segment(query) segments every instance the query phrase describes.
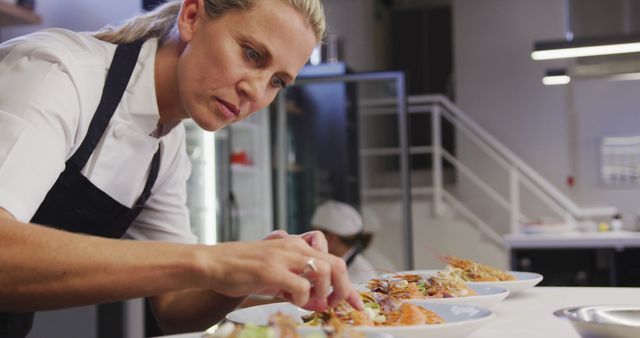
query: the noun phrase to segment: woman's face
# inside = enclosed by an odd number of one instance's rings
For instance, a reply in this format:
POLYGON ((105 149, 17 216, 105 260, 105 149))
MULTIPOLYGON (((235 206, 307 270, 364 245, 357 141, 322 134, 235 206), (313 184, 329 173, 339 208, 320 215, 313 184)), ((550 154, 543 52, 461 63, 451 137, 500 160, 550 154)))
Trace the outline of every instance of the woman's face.
POLYGON ((315 34, 301 14, 283 0, 257 0, 249 10, 233 10, 214 20, 208 19, 205 14, 202 0, 186 0, 179 22, 181 39, 187 44, 180 57, 177 76, 179 96, 186 114, 205 130, 215 131, 229 124, 243 119, 271 103, 280 89, 293 83, 295 77, 307 61, 316 43, 315 34))

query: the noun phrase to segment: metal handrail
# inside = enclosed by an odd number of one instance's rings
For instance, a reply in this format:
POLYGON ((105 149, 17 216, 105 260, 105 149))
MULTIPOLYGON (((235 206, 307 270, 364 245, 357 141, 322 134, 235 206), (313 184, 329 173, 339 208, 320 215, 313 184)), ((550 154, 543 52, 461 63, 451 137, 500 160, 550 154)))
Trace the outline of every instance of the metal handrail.
MULTIPOLYGON (((442 150, 442 154, 445 159, 450 162, 455 166, 457 170, 463 173, 474 183, 479 187, 496 202, 502 207, 506 210, 510 210, 511 206, 509 202, 483 180, 469 168, 459 161, 451 154, 445 150, 442 150)), ((526 216, 521 216, 526 219, 526 216)))
MULTIPOLYGON (((579 219, 594 217, 609 217, 617 214, 617 209, 612 206, 584 208, 578 205, 528 165, 469 117, 446 97, 442 95, 423 95, 419 96, 409 96, 407 111, 411 113, 423 113, 428 112, 432 114, 432 140, 431 151, 433 162, 433 183, 434 209, 437 214, 441 208, 441 199, 446 198, 448 193, 442 188, 442 158, 446 159, 460 169, 463 169, 463 174, 472 179, 486 194, 503 207, 511 208, 511 232, 519 232, 520 223, 528 218, 522 214, 519 204, 520 200, 519 183, 527 188, 552 210, 562 216, 566 223, 574 223, 579 219), (446 153, 440 144, 440 121, 443 117, 450 122, 501 167, 509 172, 509 190, 510 196, 509 202, 475 174, 461 165, 451 154, 446 153)), ((359 103, 369 114, 384 114, 393 109, 394 100, 382 98, 359 103)), ((488 237, 495 237, 495 230, 487 226, 484 230, 491 232, 488 237)))
POLYGON ((529 186, 536 186, 540 190, 535 191, 548 205, 552 200, 562 208, 560 209, 553 208, 564 216, 566 221, 574 221, 581 218, 612 216, 617 213, 617 209, 611 206, 591 208, 584 208, 580 207, 512 152, 476 123, 446 97, 442 95, 425 95, 421 96, 412 96, 408 97, 410 112, 418 112, 417 106, 422 106, 423 110, 428 105, 436 104, 444 108, 447 117, 452 117, 461 123, 456 123, 456 128, 460 127, 471 140, 499 163, 503 168, 505 163, 512 167, 516 168, 521 175, 520 181, 529 186), (543 193, 547 198, 541 197, 543 193), (497 159, 496 154, 501 160, 497 159))

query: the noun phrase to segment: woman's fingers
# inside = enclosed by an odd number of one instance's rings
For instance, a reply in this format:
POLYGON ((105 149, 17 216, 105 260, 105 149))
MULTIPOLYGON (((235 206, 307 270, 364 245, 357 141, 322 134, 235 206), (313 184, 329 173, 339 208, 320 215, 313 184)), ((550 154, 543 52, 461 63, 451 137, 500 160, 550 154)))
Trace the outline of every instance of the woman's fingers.
POLYGON ((310 299, 310 304, 305 304, 305 308, 311 309, 311 308, 324 310, 327 306, 327 298, 331 285, 331 264, 321 259, 311 258, 306 262, 306 266, 305 270, 301 276, 308 279, 312 284, 310 299), (314 268, 309 268, 309 262, 312 262, 314 268))
MULTIPOLYGON (((361 308, 358 295, 349 281, 344 260, 317 249, 325 243, 324 236, 319 237, 315 234, 305 234, 306 239, 299 236, 287 236, 284 238, 253 242, 236 242, 222 243, 209 248, 212 252, 208 263, 213 273, 210 280, 210 287, 221 294, 234 297, 267 291, 271 294, 280 294, 297 305, 314 310, 323 310, 328 306, 333 306, 346 299, 356 308, 361 308), (311 243, 317 244, 314 249, 311 243)), ((266 237, 284 235, 281 231, 266 237)))
POLYGON ((287 282, 302 278, 308 281, 310 289, 306 290, 307 294, 307 302, 302 304, 297 303, 297 291, 294 284, 281 285, 283 289, 283 297, 294 302, 298 305, 311 310, 324 310, 328 305, 328 298, 331 288, 339 291, 333 297, 340 301, 351 291, 352 286, 348 279, 346 272, 346 266, 341 258, 312 249, 308 244, 304 242, 298 237, 297 240, 293 239, 288 244, 289 248, 285 251, 292 256, 282 260, 289 262, 287 270, 295 275, 295 277, 290 276, 288 280, 279 280, 276 282, 287 282), (333 275, 336 268, 344 274, 339 280, 340 284, 339 286, 333 283, 334 278, 333 275), (350 289, 344 290, 345 286, 350 289))
POLYGON ((282 298, 286 299, 296 305, 301 307, 308 303, 310 298, 310 291, 312 287, 311 282, 307 279, 289 271, 287 271, 279 274, 275 284, 279 285, 281 290, 280 294, 282 298))
POLYGON ((346 264, 343 259, 332 255, 324 254, 318 254, 323 260, 313 260, 317 269, 306 277, 311 279, 313 285, 310 304, 305 305, 305 308, 315 310, 319 309, 323 310, 328 306, 334 307, 340 302, 345 300, 356 309, 361 310, 365 307, 360 298, 359 294, 354 288, 348 276, 346 264), (329 288, 334 288, 329 295, 329 288))
POLYGON ((346 299, 347 303, 348 303, 357 310, 364 310, 364 306, 365 307, 359 292, 357 290, 353 289, 352 290, 349 294, 346 299))
POLYGON ((351 292, 353 288, 351 283, 348 277, 347 268, 345 262, 340 258, 332 256, 336 258, 333 262, 332 266, 331 277, 331 282, 333 286, 333 292, 329 295, 328 300, 328 306, 332 307, 337 305, 342 300, 346 299, 347 295, 351 292))
POLYGON ((269 233, 265 238, 264 236, 264 240, 279 239, 287 238, 289 235, 286 231, 282 230, 276 230, 269 233))
POLYGON ((328 246, 326 238, 321 231, 314 230, 301 234, 300 237, 304 239, 311 247, 319 251, 324 253, 328 253, 328 246))

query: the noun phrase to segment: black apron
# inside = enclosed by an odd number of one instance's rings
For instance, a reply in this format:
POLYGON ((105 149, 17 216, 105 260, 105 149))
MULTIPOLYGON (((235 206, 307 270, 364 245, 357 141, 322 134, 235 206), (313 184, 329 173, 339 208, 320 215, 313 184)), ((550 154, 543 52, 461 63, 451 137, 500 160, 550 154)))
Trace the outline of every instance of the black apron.
MULTIPOLYGON (((31 222, 67 231, 111 238, 121 238, 133 221, 139 214, 150 195, 152 187, 157 177, 160 164, 160 147, 155 154, 151 163, 148 177, 143 191, 132 208, 123 205, 95 186, 84 176, 80 173, 103 135, 123 95, 137 61, 143 40, 131 43, 119 45, 116 50, 106 78, 101 100, 91 121, 87 134, 78 150, 67 160, 65 168, 32 218, 31 222)), ((0 338, 21 338, 26 336, 32 326, 34 313, 0 313, 0 338)))

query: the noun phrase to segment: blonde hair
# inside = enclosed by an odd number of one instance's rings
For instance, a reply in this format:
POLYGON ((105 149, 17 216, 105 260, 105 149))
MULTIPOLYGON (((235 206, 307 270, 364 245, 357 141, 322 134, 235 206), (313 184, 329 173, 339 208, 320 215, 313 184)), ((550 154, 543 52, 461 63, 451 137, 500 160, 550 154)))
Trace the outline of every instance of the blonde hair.
MULTIPOLYGON (((158 38, 161 44, 169 38, 177 29, 176 22, 183 0, 169 0, 151 11, 141 14, 130 19, 118 27, 107 26, 93 35, 101 40, 113 43, 127 43, 142 39, 158 38)), ((304 16, 315 34, 317 42, 321 41, 324 36, 326 24, 323 6, 320 0, 282 0, 291 5, 304 16)), ((217 18, 232 10, 242 10, 250 8, 254 2, 259 0, 204 0, 205 10, 208 16, 213 19, 217 18)))

